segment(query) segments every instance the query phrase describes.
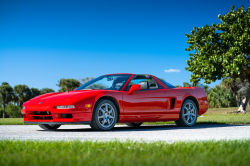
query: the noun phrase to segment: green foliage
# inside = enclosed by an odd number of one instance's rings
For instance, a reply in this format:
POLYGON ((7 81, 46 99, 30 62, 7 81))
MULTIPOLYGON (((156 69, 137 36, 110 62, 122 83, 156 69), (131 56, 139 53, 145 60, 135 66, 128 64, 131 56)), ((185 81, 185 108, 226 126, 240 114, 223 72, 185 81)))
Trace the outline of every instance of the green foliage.
POLYGON ((30 98, 31 100, 32 95, 31 91, 27 85, 18 84, 20 85, 16 85, 14 88, 14 91, 17 96, 17 103, 19 103, 20 108, 22 107, 23 103, 29 100, 30 98))
POLYGON ((28 141, 6 140, 1 140, 0 145, 0 165, 20 165, 53 166, 84 165, 93 165, 97 166, 110 165, 115 165, 130 166, 134 165, 139 166, 155 165, 164 166, 177 166, 184 165, 197 166, 201 165, 205 166, 218 165, 231 165, 244 166, 248 165, 249 161, 250 145, 249 140, 210 141, 196 142, 179 142, 169 143, 160 141, 154 142, 139 142, 127 141, 123 142, 115 141, 104 141, 100 142, 92 141, 28 141))
POLYGON ((94 79, 94 77, 87 77, 83 78, 79 79, 79 80, 81 84, 82 85, 94 79))
POLYGON ((12 100, 14 95, 13 90, 13 88, 6 82, 2 82, 1 86, 0 87, 0 95, 3 106, 3 108, 2 115, 3 113, 3 118, 5 118, 5 108, 6 104, 7 104, 12 100))
POLYGON ((49 88, 44 88, 40 90, 40 94, 43 94, 48 93, 55 92, 53 89, 49 88))
POLYGON ((207 94, 209 92, 210 88, 208 85, 203 85, 203 87, 202 87, 206 93, 207 94))
MULTIPOLYGON (((23 119, 19 117, 21 117, 21 110, 19 106, 11 103, 9 103, 6 105, 5 114, 5 118, 18 118, 22 120, 23 122, 23 119)), ((0 106, 0 116, 4 115, 3 114, 4 107, 2 106, 0 106)))
POLYGON ((179 87, 183 87, 181 85, 178 85, 174 86, 178 88, 179 87))
POLYGON ((0 87, 0 95, 2 104, 8 104, 13 98, 13 88, 6 82, 2 82, 1 86, 0 87))
POLYGON ((62 78, 59 82, 58 80, 58 84, 55 84, 60 87, 59 92, 62 92, 71 91, 76 88, 78 88, 81 84, 79 80, 73 79, 68 79, 62 78))
POLYGON ((3 113, 4 107, 0 105, 0 117, 3 117, 3 113))
POLYGON ((192 87, 192 85, 190 83, 186 82, 184 82, 183 85, 183 87, 192 87))
POLYGON ((215 108, 228 107, 232 107, 237 106, 236 102, 236 98, 235 98, 230 90, 224 88, 220 85, 215 86, 215 87, 210 89, 207 93, 207 98, 209 102, 209 107, 212 108, 217 107, 215 108))
POLYGON ((7 117, 12 118, 17 118, 21 117, 21 111, 20 107, 11 103, 9 103, 6 107, 6 113, 7 117))
POLYGON ((227 77, 229 78, 224 78, 221 83, 221 85, 225 88, 230 90, 234 95, 235 96, 240 89, 241 87, 242 82, 240 78, 235 78, 227 77))
POLYGON ((249 65, 250 59, 249 60, 250 50, 250 7, 244 11, 244 7, 243 6, 235 10, 234 11, 234 5, 229 12, 223 15, 218 16, 221 22, 217 24, 206 25, 201 28, 194 27, 190 34, 185 34, 188 39, 187 43, 190 44, 186 51, 193 51, 193 53, 189 54, 191 59, 187 60, 188 67, 185 68, 192 73, 190 81, 195 83, 203 79, 205 80, 205 83, 209 83, 213 82, 218 79, 225 78, 230 76, 234 78, 240 78, 243 80, 250 78, 250 69, 249 65))
POLYGON ((41 94, 40 90, 37 88, 31 88, 31 98, 33 98, 41 94))

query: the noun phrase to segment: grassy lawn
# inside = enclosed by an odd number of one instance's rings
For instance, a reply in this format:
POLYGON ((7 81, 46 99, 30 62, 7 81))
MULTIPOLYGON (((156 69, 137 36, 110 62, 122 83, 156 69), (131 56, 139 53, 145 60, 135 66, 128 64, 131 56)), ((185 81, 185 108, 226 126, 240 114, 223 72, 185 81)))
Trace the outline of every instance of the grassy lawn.
MULTIPOLYGON (((205 114, 198 118, 198 119, 197 123, 202 124, 250 124, 250 107, 247 108, 247 114, 238 113, 237 115, 236 111, 238 108, 239 107, 235 107, 233 108, 217 108, 209 109, 205 114)), ((22 118, 4 118, 6 119, 0 118, 0 125, 24 125, 23 120, 22 118)), ((173 122, 156 122, 154 123, 144 123, 144 125, 148 125, 167 124, 176 124, 173 122)))
POLYGON ((25 125, 23 121, 23 118, 3 118, 5 119, 1 118, 0 119, 0 125, 25 125))
POLYGON ((83 142, 77 141, 14 141, 7 140, 3 141, 0 141, 0 166, 18 165, 33 166, 33 165, 40 166, 48 166, 89 165, 93 165, 97 166, 102 165, 120 165, 129 166, 134 165, 138 166, 151 165, 163 165, 161 166, 182 165, 202 166, 211 165, 248 165, 250 158, 250 140, 226 141, 191 142, 184 143, 184 142, 171 143, 157 142, 148 143, 132 142, 128 142, 122 143, 117 141, 103 142, 95 142, 87 141, 83 142))

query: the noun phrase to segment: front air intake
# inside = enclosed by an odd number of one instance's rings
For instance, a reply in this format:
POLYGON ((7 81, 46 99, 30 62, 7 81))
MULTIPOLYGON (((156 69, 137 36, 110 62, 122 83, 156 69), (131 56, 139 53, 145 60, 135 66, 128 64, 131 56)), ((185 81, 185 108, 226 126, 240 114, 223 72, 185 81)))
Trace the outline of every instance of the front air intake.
POLYGON ((72 118, 72 114, 61 114, 61 118, 72 118))
POLYGON ((29 116, 33 118, 31 119, 40 120, 53 120, 53 118, 50 112, 51 111, 32 111, 30 115, 29 116))

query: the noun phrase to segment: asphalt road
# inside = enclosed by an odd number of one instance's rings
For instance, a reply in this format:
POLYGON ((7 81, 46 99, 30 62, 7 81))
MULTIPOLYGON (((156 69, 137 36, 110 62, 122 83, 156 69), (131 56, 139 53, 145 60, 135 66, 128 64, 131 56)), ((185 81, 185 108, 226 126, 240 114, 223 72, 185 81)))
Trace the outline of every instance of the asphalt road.
POLYGON ((178 127, 175 125, 151 126, 132 127, 128 127, 123 125, 117 125, 113 130, 109 131, 93 131, 89 126, 85 125, 65 125, 61 126, 58 130, 54 131, 46 131, 42 129, 36 125, 0 125, 0 139, 34 140, 95 140, 102 141, 115 140, 126 141, 124 140, 143 141, 165 141, 169 142, 180 141, 193 141, 216 140, 241 139, 250 139, 250 125, 196 125, 193 127, 186 128, 182 127, 178 127))

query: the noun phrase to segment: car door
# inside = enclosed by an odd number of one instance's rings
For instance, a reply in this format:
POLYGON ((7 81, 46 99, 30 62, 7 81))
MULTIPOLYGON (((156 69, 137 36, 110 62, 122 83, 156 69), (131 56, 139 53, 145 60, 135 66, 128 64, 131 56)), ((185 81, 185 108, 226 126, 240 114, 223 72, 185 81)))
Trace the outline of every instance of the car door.
POLYGON ((127 91, 123 91, 123 102, 124 118, 129 119, 133 118, 136 119, 154 118, 156 119, 161 117, 166 111, 170 104, 169 95, 168 89, 162 89, 157 84, 157 88, 153 89, 143 89, 139 91, 136 91, 132 94, 128 94, 128 89, 127 91))

